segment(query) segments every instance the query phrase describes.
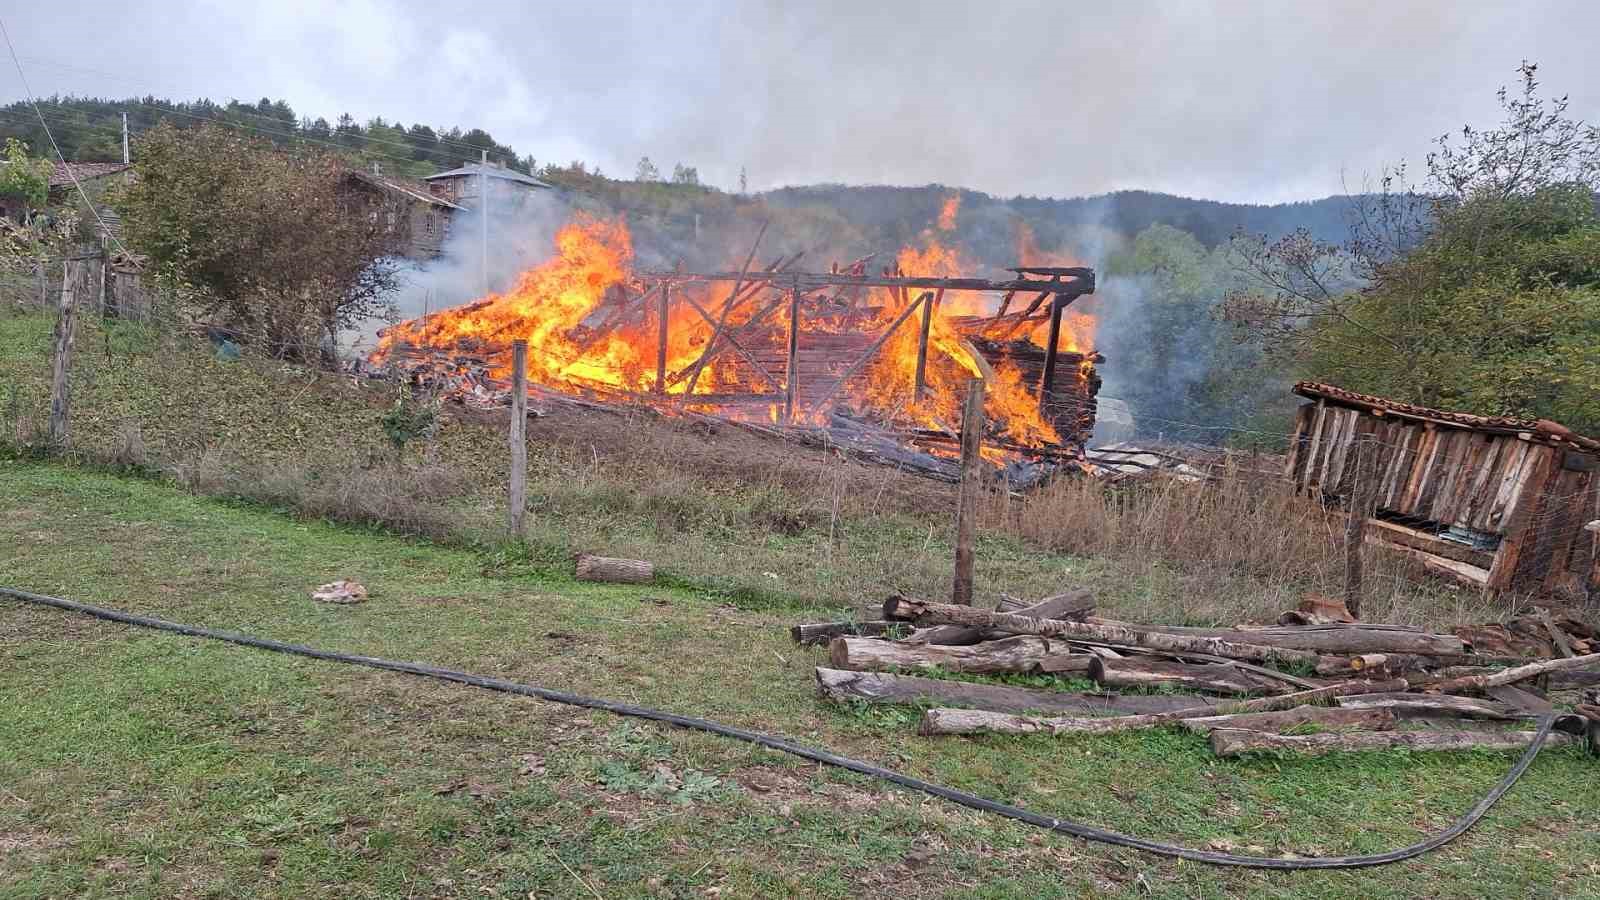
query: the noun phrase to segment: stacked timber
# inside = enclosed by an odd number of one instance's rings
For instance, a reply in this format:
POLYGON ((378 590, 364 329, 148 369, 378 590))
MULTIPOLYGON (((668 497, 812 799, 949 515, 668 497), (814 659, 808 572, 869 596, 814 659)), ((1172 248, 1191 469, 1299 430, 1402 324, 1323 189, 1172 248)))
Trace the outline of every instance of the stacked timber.
MULTIPOLYGON (((827 700, 927 706, 919 728, 922 735, 995 734, 1082 735, 1170 726, 1210 735, 1213 751, 1226 756, 1261 750, 1307 754, 1390 748, 1425 750, 1526 748, 1536 735, 1529 723, 1557 713, 1544 691, 1600 682, 1600 655, 1587 627, 1554 630, 1565 637, 1566 651, 1545 659, 1485 655, 1468 636, 1357 622, 1201 628, 1138 624, 1095 617, 1090 593, 1079 589, 1031 604, 1008 598, 994 611, 896 596, 884 601, 881 620, 799 625, 792 634, 798 643, 827 647, 827 664, 816 667, 817 690, 827 700), (978 675, 1053 675, 1094 685, 1070 691, 984 682, 978 675), (1285 731, 1310 724, 1324 733, 1286 736, 1285 731)), ((1600 730, 1579 715, 1558 717, 1554 744, 1600 730)))

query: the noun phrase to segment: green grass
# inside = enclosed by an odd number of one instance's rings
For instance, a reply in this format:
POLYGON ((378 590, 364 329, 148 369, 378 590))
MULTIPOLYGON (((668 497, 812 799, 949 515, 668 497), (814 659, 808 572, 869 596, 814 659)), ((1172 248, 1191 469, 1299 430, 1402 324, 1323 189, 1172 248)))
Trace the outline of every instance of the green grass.
MULTIPOLYGON (((1591 895, 1600 860, 1595 763, 1575 750, 1548 751, 1480 827, 1439 853, 1397 866, 1356 872, 1273 874, 1224 870, 1082 844, 745 745, 506 695, 133 629, 0 600, 0 897, 380 897, 677 896, 956 896, 1565 897, 1591 895)), ((438 545, 191 496, 164 484, 49 464, 0 461, 0 583, 174 619, 343 650, 426 662, 664 708, 785 735, 1046 813, 1158 839, 1256 853, 1360 853, 1410 842, 1449 823, 1506 771, 1510 755, 1370 753, 1320 759, 1214 759, 1197 736, 1164 731, 1080 739, 919 739, 902 712, 830 706, 813 697, 811 671, 824 652, 790 645, 786 625, 822 611, 804 598, 776 597, 745 609, 685 582, 645 587, 587 586, 498 550, 438 545), (373 598, 361 607, 329 607, 308 600, 311 587, 344 576, 366 583, 373 598)))

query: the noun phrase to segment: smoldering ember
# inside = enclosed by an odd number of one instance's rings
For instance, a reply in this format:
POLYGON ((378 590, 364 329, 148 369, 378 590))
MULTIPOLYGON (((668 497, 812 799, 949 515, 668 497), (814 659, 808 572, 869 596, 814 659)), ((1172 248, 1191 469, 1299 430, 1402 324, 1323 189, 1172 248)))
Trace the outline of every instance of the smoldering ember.
POLYGON ((381 0, 320 15, 186 5, 0 14, 14 80, 0 135, 0 897, 552 897, 1587 896, 1597 894, 1600 718, 1600 109, 1587 5, 1279 9, 1258 3, 1139 8, 631 6, 538 11, 497 3, 459 17, 381 0), (90 20, 121 29, 89 67, 65 55, 90 20), (184 98, 112 96, 130 84, 168 84, 184 98))

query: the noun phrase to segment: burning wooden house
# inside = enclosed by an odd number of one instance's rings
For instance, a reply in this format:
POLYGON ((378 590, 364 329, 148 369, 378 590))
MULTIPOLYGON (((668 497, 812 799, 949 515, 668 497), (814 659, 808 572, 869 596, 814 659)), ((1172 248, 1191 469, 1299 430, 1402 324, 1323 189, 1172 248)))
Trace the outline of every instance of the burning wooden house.
POLYGON ((1428 568, 1473 585, 1496 590, 1544 591, 1579 600, 1600 586, 1600 536, 1584 526, 1600 518, 1600 488, 1594 475, 1600 466, 1600 443, 1553 422, 1482 416, 1431 409, 1309 382, 1295 385, 1294 392, 1311 400, 1299 409, 1286 472, 1299 491, 1349 507, 1352 498, 1369 497, 1368 537, 1418 556, 1428 568))
POLYGON ((386 329, 373 363, 398 366, 417 380, 441 382, 466 400, 497 404, 507 397, 510 348, 515 339, 529 342, 529 381, 539 390, 593 401, 651 405, 666 410, 715 416, 784 431, 825 431, 832 442, 873 454, 917 450, 933 462, 921 468, 937 474, 954 451, 961 397, 968 379, 984 379, 991 461, 1078 459, 1093 430, 1098 356, 1084 346, 1089 331, 1066 311, 1071 302, 1094 291, 1094 271, 1079 267, 1020 267, 1001 280, 966 277, 954 253, 936 247, 903 251, 893 263, 871 272, 871 257, 821 273, 798 270, 799 254, 753 268, 754 248, 741 269, 716 272, 633 271, 630 236, 621 221, 578 220, 558 233, 558 255, 525 273, 512 291, 386 329))

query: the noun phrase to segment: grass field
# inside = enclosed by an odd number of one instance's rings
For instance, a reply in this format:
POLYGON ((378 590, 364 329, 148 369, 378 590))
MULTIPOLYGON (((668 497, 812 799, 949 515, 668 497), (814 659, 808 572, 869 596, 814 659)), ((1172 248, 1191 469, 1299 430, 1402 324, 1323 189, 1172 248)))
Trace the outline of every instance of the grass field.
MULTIPOLYGON (((1600 787, 1593 761, 1574 750, 1548 751, 1480 827, 1439 853, 1394 867, 1343 873, 1260 874, 1183 864, 1060 838, 753 747, 504 695, 127 628, 0 600, 0 897, 555 897, 957 896, 1575 897, 1600 895, 1600 787)), ((786 624, 830 612, 803 598, 706 591, 685 578, 668 587, 584 586, 494 547, 445 546, 195 496, 163 483, 17 459, 0 463, 0 583, 135 611, 347 651, 421 661, 669 709, 786 735, 1033 809, 1161 840, 1254 853, 1336 854, 1383 850, 1444 826, 1479 797, 1512 762, 1508 754, 1364 754, 1322 759, 1213 759, 1200 738, 1168 731, 1084 739, 925 739, 913 735, 914 712, 835 708, 813 698, 810 671, 823 653, 789 644, 786 624), (310 602, 309 589, 339 576, 361 580, 373 593, 367 605, 334 608, 310 602)), ((1014 565, 1093 570, 1082 561, 1032 555, 1014 565)))

